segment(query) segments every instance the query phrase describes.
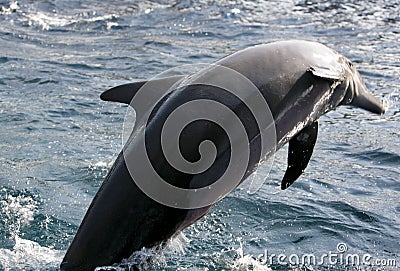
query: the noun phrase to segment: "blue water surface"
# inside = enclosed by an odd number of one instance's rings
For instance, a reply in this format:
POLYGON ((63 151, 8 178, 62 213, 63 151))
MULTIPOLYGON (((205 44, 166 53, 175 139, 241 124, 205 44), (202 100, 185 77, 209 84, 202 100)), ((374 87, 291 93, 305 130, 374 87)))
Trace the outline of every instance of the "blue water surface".
MULTIPOLYGON (((337 244, 345 245, 346 252, 361 255, 370 254, 373 260, 395 260, 400 267, 400 124, 400 3, 396 0, 357 1, 347 0, 325 1, 306 0, 260 1, 239 0, 233 1, 190 0, 96 1, 23 0, 18 2, 0 1, 0 270, 56 270, 89 205, 122 146, 122 127, 126 110, 123 105, 99 101, 99 94, 110 87, 136 80, 150 78, 170 68, 186 64, 210 63, 228 54, 252 45, 283 39, 304 39, 322 42, 351 59, 363 76, 369 89, 389 108, 384 116, 380 116, 358 109, 343 106, 321 118, 319 136, 311 162, 302 177, 289 189, 282 191, 278 188, 286 166, 286 148, 277 153, 272 171, 258 172, 266 181, 257 193, 249 195, 245 186, 239 188, 216 205, 208 215, 176 237, 148 270, 272 270, 305 270, 276 262, 264 264, 260 255, 313 253, 317 256, 337 251, 337 244)), ((353 267, 331 266, 326 263, 309 270, 353 270, 353 267)), ((395 267, 387 267, 383 270, 400 270, 395 267)))

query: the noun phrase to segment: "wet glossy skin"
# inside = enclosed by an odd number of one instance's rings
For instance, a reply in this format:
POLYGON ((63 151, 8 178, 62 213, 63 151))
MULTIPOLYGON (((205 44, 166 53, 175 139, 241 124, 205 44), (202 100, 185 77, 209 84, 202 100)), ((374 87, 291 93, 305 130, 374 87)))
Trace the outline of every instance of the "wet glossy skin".
MULTIPOLYGON (((299 41, 286 41, 257 46, 240 51, 215 63, 239 71, 257 86, 270 107, 276 126, 278 149, 302 130, 316 121, 321 115, 340 104, 351 104, 356 96, 365 97, 371 103, 367 106, 365 102, 354 105, 382 114, 384 110, 380 103, 368 96, 364 83, 346 58, 319 43, 299 41), (310 67, 317 67, 317 71, 311 71, 310 67)), ((91 270, 98 266, 112 264, 120 261, 143 247, 150 247, 161 244, 206 214, 211 206, 194 210, 177 209, 165 206, 147 197, 136 185, 132 179, 125 164, 124 157, 120 154, 92 203, 61 265, 61 270, 91 270)), ((206 185, 222 173, 229 158, 229 145, 224 134, 216 127, 203 122, 194 123, 182 136, 184 149, 188 160, 196 160, 198 154, 197 149, 199 142, 208 139, 216 143, 218 150, 217 158, 212 167, 203 174, 191 175, 178 172, 166 164, 159 145, 159 128, 171 110, 191 99, 202 98, 221 100, 231 108, 241 119, 245 120, 250 143, 251 154, 246 174, 242 181, 254 170, 260 157, 258 136, 260 132, 251 120, 251 115, 238 100, 211 87, 197 86, 180 89, 173 93, 157 107, 146 129, 147 140, 154 143, 148 150, 150 157, 157 162, 158 171, 175 185, 186 187, 206 185)), ((133 152, 135 142, 131 140, 127 144, 133 144, 133 152)))

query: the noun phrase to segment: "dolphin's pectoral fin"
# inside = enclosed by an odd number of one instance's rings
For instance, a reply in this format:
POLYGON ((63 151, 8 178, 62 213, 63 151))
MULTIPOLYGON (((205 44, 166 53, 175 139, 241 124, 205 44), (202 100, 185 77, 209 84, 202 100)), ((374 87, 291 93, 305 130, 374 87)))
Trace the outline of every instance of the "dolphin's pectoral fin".
POLYGON ((345 75, 344 70, 338 67, 324 67, 316 66, 312 66, 307 70, 309 71, 315 76, 327 79, 334 80, 340 80, 340 81, 344 80, 345 75))
POLYGON ((315 122, 301 130, 298 134, 289 141, 288 166, 282 181, 281 189, 285 189, 295 182, 296 179, 302 174, 304 170, 307 166, 312 154, 317 137, 318 131, 318 122, 315 122))
MULTIPOLYGON (((100 96, 100 98, 105 101, 111 101, 123 103, 129 105, 133 98, 144 85, 150 81, 140 81, 140 82, 129 83, 112 88, 104 92, 100 96)), ((156 86, 164 86, 166 91, 173 85, 180 80, 187 76, 179 75, 178 76, 174 76, 157 79, 151 81, 156 86)))

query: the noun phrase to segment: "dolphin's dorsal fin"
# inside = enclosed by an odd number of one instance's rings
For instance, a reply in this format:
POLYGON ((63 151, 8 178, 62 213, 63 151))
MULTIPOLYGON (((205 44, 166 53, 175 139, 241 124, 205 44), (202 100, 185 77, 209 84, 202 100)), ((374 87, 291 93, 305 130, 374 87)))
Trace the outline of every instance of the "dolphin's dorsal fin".
MULTIPOLYGON (((100 98, 105 101, 110 101, 123 103, 129 105, 133 98, 141 88, 145 84, 149 81, 141 81, 139 82, 129 83, 112 88, 104 92, 100 96, 100 98)), ((153 82, 165 85, 167 91, 173 84, 187 76, 182 75, 178 75, 174 76, 157 79, 151 80, 153 82)))
POLYGON ((317 137, 318 131, 318 123, 314 121, 311 125, 307 126, 301 130, 298 134, 289 141, 288 166, 282 181, 281 189, 285 189, 295 182, 296 179, 302 174, 304 170, 307 166, 311 157, 317 137))
POLYGON ((344 70, 340 67, 324 67, 316 66, 312 66, 307 70, 309 71, 315 76, 327 79, 333 80, 337 80, 341 81, 344 80, 345 76, 345 74, 344 70))

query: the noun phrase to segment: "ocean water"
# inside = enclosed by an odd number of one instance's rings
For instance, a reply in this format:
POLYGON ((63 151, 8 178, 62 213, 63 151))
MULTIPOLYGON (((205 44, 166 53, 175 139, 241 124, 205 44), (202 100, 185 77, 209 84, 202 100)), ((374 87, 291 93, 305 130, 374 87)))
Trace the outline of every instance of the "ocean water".
MULTIPOLYGON (((287 265, 290 255, 314 254, 318 259, 325 254, 344 253, 371 256, 371 263, 380 264, 380 270, 400 270, 400 47, 400 4, 397 0, 353 1, 297 1, 239 1, 177 1, 92 1, 23 0, 18 2, 0 1, 0 270, 56 270, 89 205, 122 146, 122 126, 127 108, 122 105, 100 101, 99 94, 112 86, 154 76, 170 68, 186 64, 209 63, 238 50, 256 44, 285 39, 307 39, 321 42, 337 50, 353 61, 373 93, 383 101, 388 109, 385 115, 378 116, 359 109, 341 107, 320 118, 320 132, 311 162, 302 177, 289 189, 282 191, 278 188, 286 167, 286 147, 278 152, 271 173, 260 171, 258 177, 265 178, 264 185, 254 194, 249 195, 244 184, 216 205, 206 217, 180 234, 146 269, 155 270, 378 270, 378 266, 359 265, 364 269, 327 262, 309 267, 287 265), (286 255, 286 261, 279 262, 272 255, 286 255)), ((139 253, 118 267, 124 269, 141 257, 157 253, 150 250, 139 253)), ((292 263, 296 263, 296 256, 291 256, 292 263)))

